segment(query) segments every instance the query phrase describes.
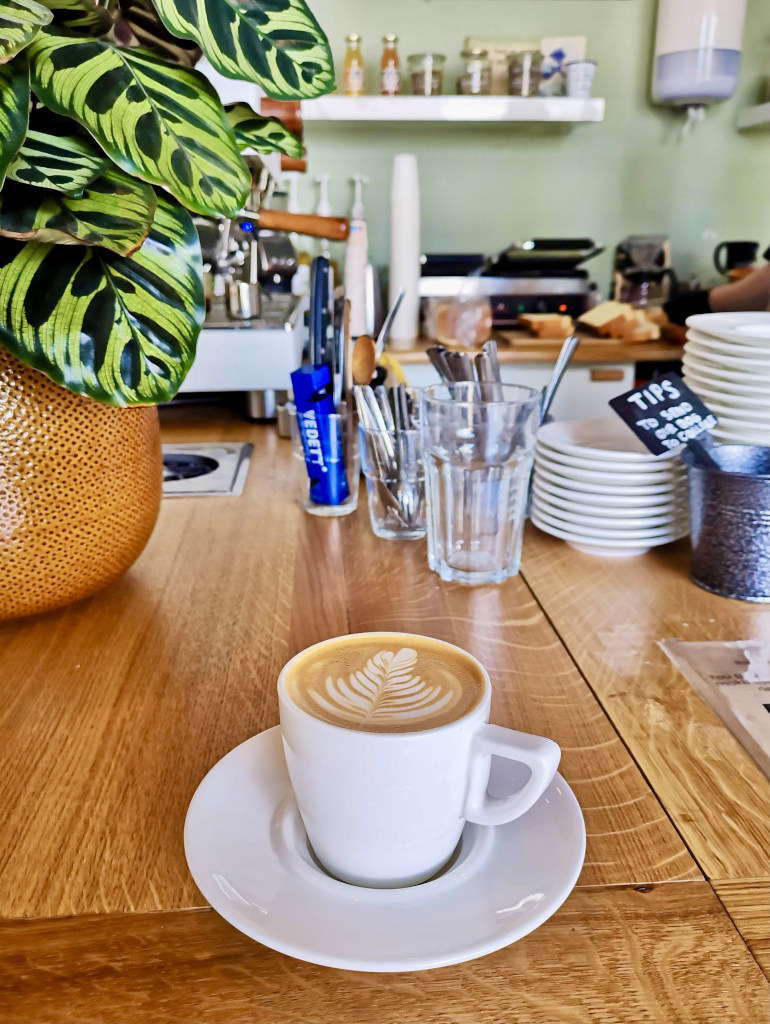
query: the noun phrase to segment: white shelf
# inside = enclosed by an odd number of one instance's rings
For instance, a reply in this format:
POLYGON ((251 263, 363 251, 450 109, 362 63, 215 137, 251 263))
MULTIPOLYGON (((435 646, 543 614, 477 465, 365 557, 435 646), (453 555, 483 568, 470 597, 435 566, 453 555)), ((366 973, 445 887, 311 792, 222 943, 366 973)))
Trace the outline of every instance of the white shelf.
POLYGON ((605 102, 602 98, 577 99, 568 97, 536 97, 530 98, 499 96, 447 96, 426 97, 414 96, 387 97, 379 96, 350 97, 342 96, 327 96, 302 103, 302 117, 306 122, 350 122, 357 121, 489 123, 520 122, 562 123, 593 122, 603 121, 605 102))
POLYGON ((741 129, 747 129, 759 127, 763 127, 770 128, 770 102, 746 108, 740 114, 738 120, 738 127, 741 129))

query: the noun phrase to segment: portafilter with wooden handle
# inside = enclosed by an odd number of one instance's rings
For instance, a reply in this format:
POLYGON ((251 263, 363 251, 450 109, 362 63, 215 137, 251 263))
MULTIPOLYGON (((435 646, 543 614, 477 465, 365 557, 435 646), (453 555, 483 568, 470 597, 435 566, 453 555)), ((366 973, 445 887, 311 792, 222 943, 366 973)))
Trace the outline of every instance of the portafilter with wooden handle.
POLYGON ((258 156, 251 154, 244 157, 252 175, 252 188, 244 210, 255 219, 259 229, 290 232, 337 241, 346 241, 349 234, 350 222, 348 218, 327 217, 311 214, 303 214, 265 208, 274 190, 274 182, 267 168, 258 156))

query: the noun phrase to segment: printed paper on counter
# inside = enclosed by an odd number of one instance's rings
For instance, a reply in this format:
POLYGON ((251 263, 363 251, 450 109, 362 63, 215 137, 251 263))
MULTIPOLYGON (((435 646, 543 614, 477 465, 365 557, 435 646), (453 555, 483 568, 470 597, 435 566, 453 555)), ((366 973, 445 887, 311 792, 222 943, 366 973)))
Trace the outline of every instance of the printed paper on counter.
POLYGON ((659 645, 682 674, 719 717, 757 763, 763 772, 770 778, 770 643, 758 641, 710 642, 693 642, 669 639, 659 641, 659 645))

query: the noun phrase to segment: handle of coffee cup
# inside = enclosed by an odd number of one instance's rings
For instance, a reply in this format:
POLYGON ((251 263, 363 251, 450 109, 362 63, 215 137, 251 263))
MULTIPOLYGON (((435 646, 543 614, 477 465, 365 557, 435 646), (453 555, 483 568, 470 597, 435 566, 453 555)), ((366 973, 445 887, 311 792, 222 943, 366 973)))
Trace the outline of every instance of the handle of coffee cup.
POLYGON ((514 820, 526 812, 540 799, 555 775, 560 759, 560 747, 550 739, 487 724, 480 729, 475 738, 469 793, 465 814, 466 820, 482 825, 499 825, 514 820), (496 755, 525 764, 531 769, 531 776, 522 789, 508 796, 497 798, 487 794, 490 755, 496 755))
POLYGON ((722 252, 727 250, 729 243, 727 242, 721 242, 715 249, 713 255, 714 266, 721 274, 726 275, 727 273, 727 265, 722 266, 720 258, 722 252))

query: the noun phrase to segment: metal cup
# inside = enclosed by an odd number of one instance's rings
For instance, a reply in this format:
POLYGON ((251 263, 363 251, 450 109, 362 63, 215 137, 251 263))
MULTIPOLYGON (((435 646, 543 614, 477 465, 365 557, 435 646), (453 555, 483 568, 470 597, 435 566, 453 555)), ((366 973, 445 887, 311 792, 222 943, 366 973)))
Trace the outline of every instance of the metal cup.
POLYGON ((770 602, 770 448, 744 445, 721 445, 715 450, 722 470, 712 469, 697 463, 686 449, 681 455, 687 465, 690 497, 692 552, 691 576, 698 585, 719 595, 755 602, 770 602))

